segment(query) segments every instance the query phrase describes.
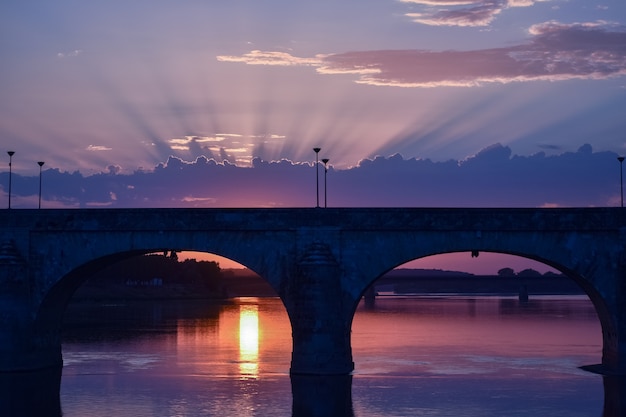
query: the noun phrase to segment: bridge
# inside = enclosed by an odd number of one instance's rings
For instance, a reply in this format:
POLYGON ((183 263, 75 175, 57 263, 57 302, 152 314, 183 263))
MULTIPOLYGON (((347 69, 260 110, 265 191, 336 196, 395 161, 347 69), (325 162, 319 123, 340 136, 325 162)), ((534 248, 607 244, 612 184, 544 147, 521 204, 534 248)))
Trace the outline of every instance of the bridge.
POLYGON ((602 361, 594 370, 611 375, 626 375, 626 212, 619 208, 526 209, 449 208, 295 208, 291 209, 113 209, 1 210, 0 215, 0 372, 33 370, 62 366, 60 330, 64 311, 73 293, 91 274, 104 266, 131 256, 168 250, 209 252, 237 261, 259 274, 274 288, 281 298, 291 321, 293 341, 291 367, 292 375, 348 375, 353 369, 350 335, 353 316, 360 300, 370 285, 386 272, 408 261, 431 255, 456 252, 492 252, 516 255, 539 261, 558 269, 578 284, 593 302, 601 323, 603 340, 602 361))

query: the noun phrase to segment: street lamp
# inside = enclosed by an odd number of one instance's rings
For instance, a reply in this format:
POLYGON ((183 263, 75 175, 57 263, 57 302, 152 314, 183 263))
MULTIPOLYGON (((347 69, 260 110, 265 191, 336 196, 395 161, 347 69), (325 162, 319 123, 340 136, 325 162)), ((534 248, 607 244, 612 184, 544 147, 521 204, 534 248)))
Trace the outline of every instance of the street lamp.
POLYGON ((327 173, 328 169, 327 165, 329 161, 328 157, 321 160, 324 164, 324 207, 327 208, 327 173))
POLYGON ((11 192, 12 178, 12 156, 13 156, 15 152, 13 151, 7 151, 7 155, 8 154, 10 158, 9 163, 9 171, 10 169, 9 176, 9 181, 8 200, 8 208, 11 209, 11 196, 12 190, 11 192))
POLYGON ((318 170, 319 160, 318 158, 321 148, 317 147, 313 149, 316 154, 316 208, 319 208, 319 179, 318 170))
POLYGON ((41 209, 41 202, 42 184, 42 166, 43 166, 45 162, 44 161, 40 161, 36 163, 39 165, 39 201, 38 208, 41 209))
POLYGON ((620 189, 621 203, 621 207, 624 207, 623 190, 623 172, 622 168, 624 159, 626 159, 622 156, 617 157, 617 158, 620 164, 620 189))

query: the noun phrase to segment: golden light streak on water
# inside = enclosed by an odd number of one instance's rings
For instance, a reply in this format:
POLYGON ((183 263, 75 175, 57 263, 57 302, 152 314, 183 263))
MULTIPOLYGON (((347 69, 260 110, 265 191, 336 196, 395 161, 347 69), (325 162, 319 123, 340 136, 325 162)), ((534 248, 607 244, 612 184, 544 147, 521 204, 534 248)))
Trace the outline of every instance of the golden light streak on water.
POLYGON ((242 378, 258 378, 259 328, 258 305, 240 305, 239 320, 239 367, 242 378))

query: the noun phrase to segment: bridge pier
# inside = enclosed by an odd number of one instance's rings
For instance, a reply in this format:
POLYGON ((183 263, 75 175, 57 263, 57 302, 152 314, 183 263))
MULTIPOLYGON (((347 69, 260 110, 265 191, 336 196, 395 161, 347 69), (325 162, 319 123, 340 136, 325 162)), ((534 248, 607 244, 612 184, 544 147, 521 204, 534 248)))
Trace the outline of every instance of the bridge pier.
POLYGON ((40 330, 36 325, 29 295, 27 289, 23 283, 6 274, 13 268, 0 268, 3 272, 0 277, 0 372, 30 371, 62 366, 60 333, 51 329, 40 330))
MULTIPOLYGON (((581 366, 585 370, 607 376, 616 376, 626 377, 626 262, 622 261, 620 266, 619 262, 606 265, 599 267, 592 271, 584 271, 588 281, 584 281, 581 285, 593 303, 602 328, 602 360, 600 364, 581 366)), ((621 256, 626 261, 626 256, 621 256)))
POLYGON ((31 372, 22 372, 0 373, 0 415, 5 416, 55 417, 63 417, 60 399, 60 394, 62 371, 61 367, 54 368, 31 372))
MULTIPOLYGON (((626 376, 626 277, 626 263, 616 272, 614 280, 615 295, 606 298, 612 300, 612 304, 608 319, 615 323, 615 328, 610 331, 603 330, 603 356, 602 363, 603 373, 610 375, 617 375, 626 376)), ((599 314, 603 313, 599 310, 599 314)))
POLYGON ((60 330, 44 329, 36 325, 36 315, 32 299, 32 286, 30 282, 30 265, 18 251, 16 243, 13 239, 7 239, 0 244, 0 372, 5 373, 40 370, 51 368, 61 369, 62 364, 60 330), (46 338, 45 334, 55 336, 46 338))
POLYGON ((305 255, 297 265, 297 270, 289 289, 289 294, 284 300, 291 320, 293 345, 290 374, 295 375, 347 375, 354 369, 350 341, 350 322, 342 313, 341 269, 326 245, 317 242, 309 247, 305 255))
POLYGON ((354 417, 352 398, 352 375, 292 375, 291 380, 293 401, 292 412, 292 417, 318 417, 337 416, 354 417))

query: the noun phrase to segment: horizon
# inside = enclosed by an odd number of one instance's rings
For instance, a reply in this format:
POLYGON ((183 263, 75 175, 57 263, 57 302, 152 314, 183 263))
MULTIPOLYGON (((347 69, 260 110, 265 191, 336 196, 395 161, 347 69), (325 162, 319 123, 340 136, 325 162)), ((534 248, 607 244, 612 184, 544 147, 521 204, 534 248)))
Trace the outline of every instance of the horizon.
MULTIPOLYGON (((481 252, 478 258, 472 258, 470 252, 459 252, 429 256, 411 261, 398 266, 393 270, 402 269, 422 269, 472 273, 476 275, 496 275, 499 269, 510 267, 517 273, 525 269, 533 269, 543 274, 547 272, 561 272, 543 263, 518 256, 488 252, 481 252)), ((215 254, 192 252, 180 252, 178 260, 193 259, 204 261, 214 261, 218 263, 221 269, 250 269, 245 266, 230 259, 215 254)))

